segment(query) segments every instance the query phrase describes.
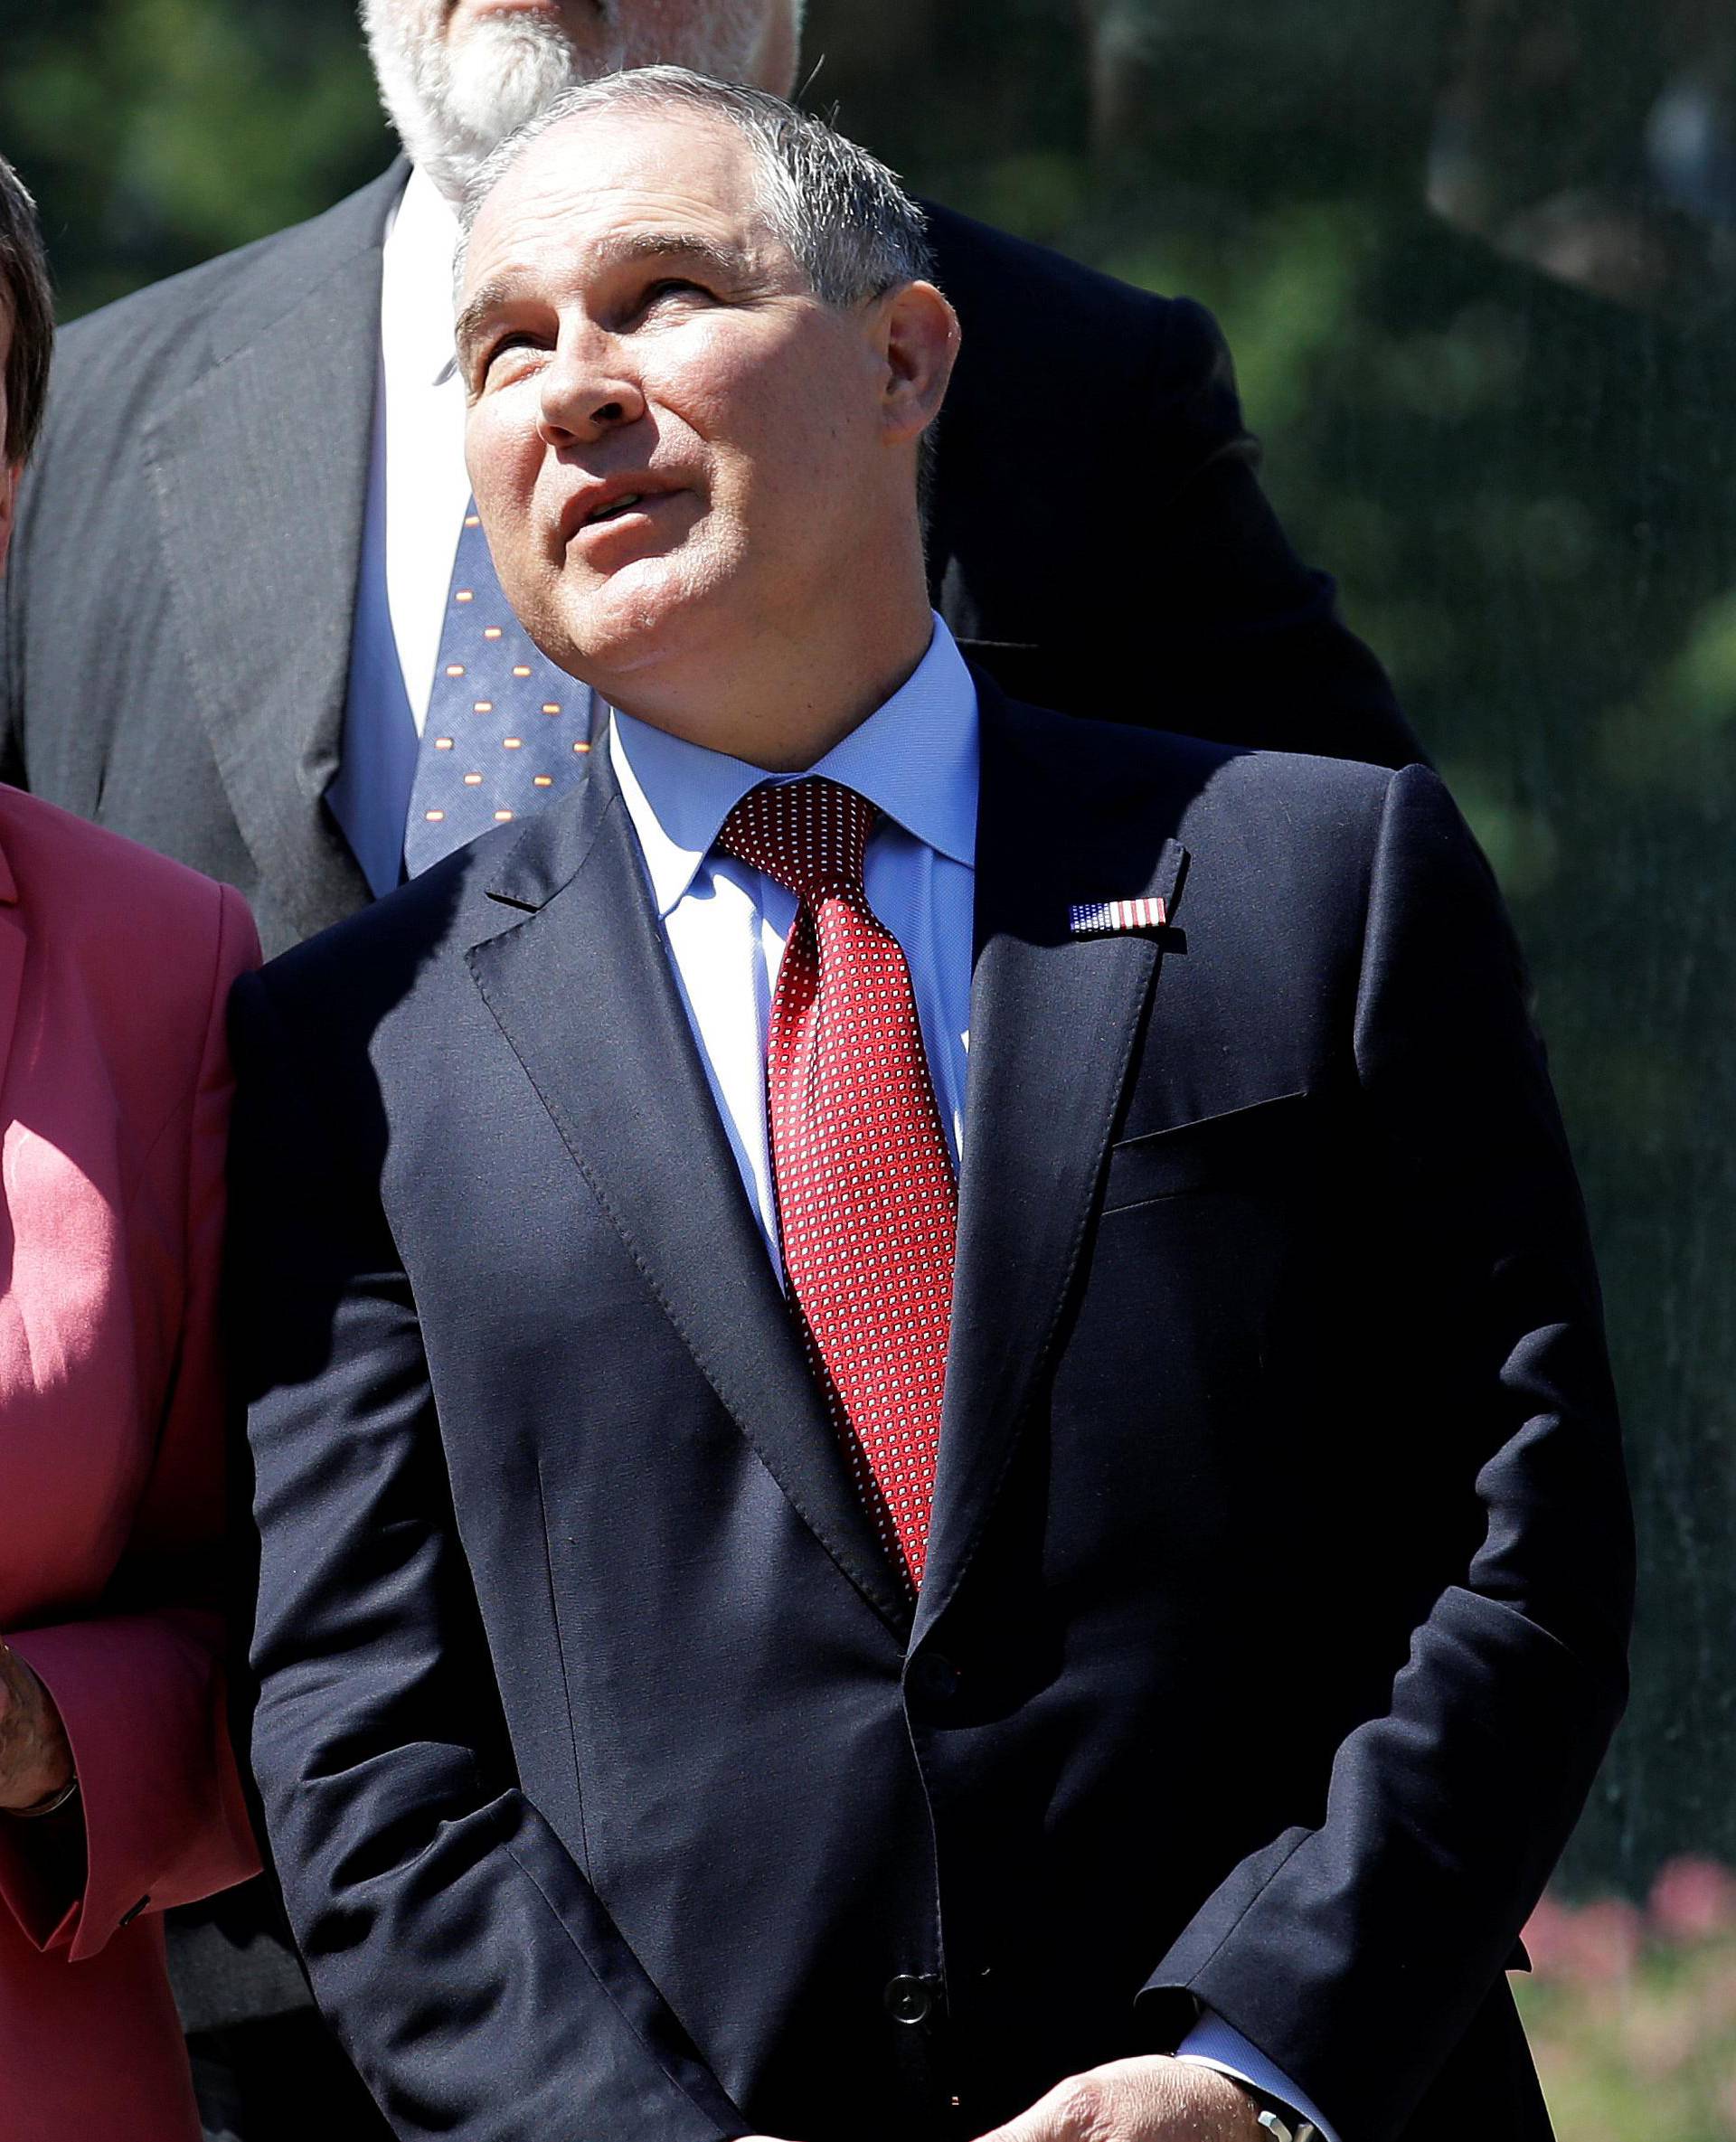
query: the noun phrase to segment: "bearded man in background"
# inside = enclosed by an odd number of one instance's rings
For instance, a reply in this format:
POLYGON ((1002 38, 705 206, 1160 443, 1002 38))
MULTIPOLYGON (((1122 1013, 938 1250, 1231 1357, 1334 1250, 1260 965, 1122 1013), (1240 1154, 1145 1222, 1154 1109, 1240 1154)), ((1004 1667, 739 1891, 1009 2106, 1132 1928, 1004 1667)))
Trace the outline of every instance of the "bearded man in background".
POLYGON ((363 17, 382 100, 413 166, 434 181, 448 200, 458 201, 470 176, 508 134, 575 82, 656 61, 678 51, 708 56, 713 73, 745 81, 794 79, 801 5, 767 5, 764 0, 363 0, 363 17))
MULTIPOLYGON (((590 690, 545 662, 502 598, 463 471, 463 390, 451 362, 455 200, 492 147, 572 83, 659 59, 786 93, 797 70, 801 0, 363 0, 363 20, 383 102, 407 154, 326 214, 118 302, 64 334, 42 445, 21 499, 0 639, 0 776, 241 888, 272 953, 341 919, 494 824, 531 812, 584 778, 594 718, 590 690)), ((1135 707, 1235 741, 1401 765, 1417 750, 1376 660, 1337 620, 1331 580, 1299 563, 1262 496, 1222 338, 1198 305, 1151 297, 930 204, 929 242, 966 336, 926 494, 929 596, 958 637, 1024 697, 1104 717, 1135 707), (1089 539, 1058 549, 1052 535, 1090 507, 1089 539)), ((254 1891, 175 1929, 171 1955, 213 2142, 369 2132, 373 2118, 315 2023, 299 1972, 254 1891)))

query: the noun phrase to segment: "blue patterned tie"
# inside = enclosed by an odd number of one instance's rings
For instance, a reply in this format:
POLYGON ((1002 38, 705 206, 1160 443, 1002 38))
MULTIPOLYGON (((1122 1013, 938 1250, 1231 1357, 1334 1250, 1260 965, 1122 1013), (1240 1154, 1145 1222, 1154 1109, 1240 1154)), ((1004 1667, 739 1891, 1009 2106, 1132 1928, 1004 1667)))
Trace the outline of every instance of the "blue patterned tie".
POLYGON ((557 797, 584 772, 592 696, 588 686, 546 661, 505 602, 472 500, 460 532, 433 686, 419 753, 404 839, 405 874, 415 876, 493 826, 515 819, 557 797))

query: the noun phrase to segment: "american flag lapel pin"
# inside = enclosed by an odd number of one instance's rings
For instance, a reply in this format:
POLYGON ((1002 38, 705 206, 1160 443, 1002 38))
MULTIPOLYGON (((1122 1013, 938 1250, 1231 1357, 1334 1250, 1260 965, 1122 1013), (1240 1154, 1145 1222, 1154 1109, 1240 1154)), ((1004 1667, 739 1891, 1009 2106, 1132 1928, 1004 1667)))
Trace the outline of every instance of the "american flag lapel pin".
POLYGON ((1094 901, 1073 904, 1070 909, 1070 931, 1074 938, 1091 938, 1165 930, 1172 921, 1188 858, 1186 850, 1173 839, 1166 843, 1146 891, 1138 897, 1094 901))
POLYGON ((1092 937, 1165 928, 1168 920, 1167 905, 1162 898, 1147 897, 1073 904, 1070 911, 1071 934, 1077 937, 1092 937))

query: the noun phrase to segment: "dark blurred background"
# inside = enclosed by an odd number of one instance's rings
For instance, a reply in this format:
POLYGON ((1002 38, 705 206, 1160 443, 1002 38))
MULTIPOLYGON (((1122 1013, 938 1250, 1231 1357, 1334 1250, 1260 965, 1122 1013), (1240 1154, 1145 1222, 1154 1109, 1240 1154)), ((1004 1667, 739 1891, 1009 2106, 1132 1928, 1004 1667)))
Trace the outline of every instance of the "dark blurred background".
MULTIPOLYGON (((1377 647, 1504 877, 1525 940, 1600 1250, 1636 1478, 1646 1571, 1633 1708, 1566 1870, 1570 1884, 1640 1888, 1672 1853, 1736 1856, 1736 513, 1729 382, 1736 346, 1736 7, 1684 0, 811 0, 806 92, 928 193, 1145 284, 1207 301, 1230 333, 1272 495, 1302 551, 1340 575, 1350 620, 1377 647)), ((67 316, 328 204, 391 156, 348 0, 0 0, 0 142, 40 194, 67 316)), ((1067 381, 1029 416, 1033 458, 1068 452, 1067 381)))

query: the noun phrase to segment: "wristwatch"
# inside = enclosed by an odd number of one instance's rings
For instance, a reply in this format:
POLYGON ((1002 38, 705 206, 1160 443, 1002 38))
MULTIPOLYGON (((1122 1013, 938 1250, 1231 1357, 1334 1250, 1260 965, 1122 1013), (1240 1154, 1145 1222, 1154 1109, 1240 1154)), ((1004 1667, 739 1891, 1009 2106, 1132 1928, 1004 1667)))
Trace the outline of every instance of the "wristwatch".
POLYGON ((1271 2137, 1271 2142, 1329 2142, 1326 2134, 1316 2123, 1295 2110, 1288 2101, 1253 2081, 1237 2069, 1209 2057, 1183 2054, 1182 2058, 1197 2060, 1215 2071, 1250 2100, 1256 2110, 1256 2125, 1264 2136, 1271 2137))
POLYGON ((1321 2142, 1318 2128, 1309 2120, 1300 2119, 1285 2109, 1281 2111, 1268 2105, 1260 2111, 1256 2124, 1277 2142, 1321 2142))

